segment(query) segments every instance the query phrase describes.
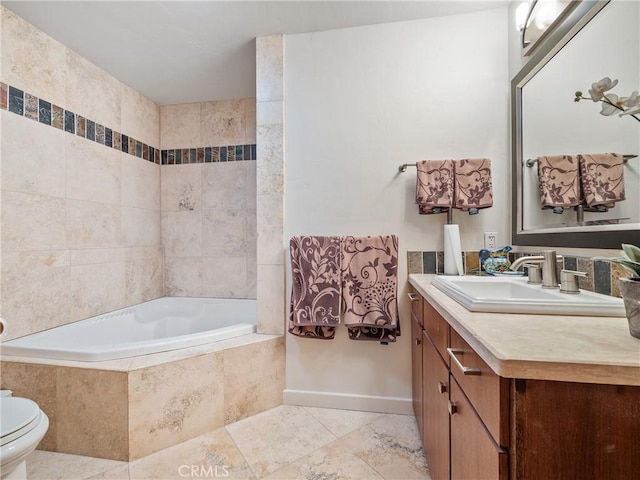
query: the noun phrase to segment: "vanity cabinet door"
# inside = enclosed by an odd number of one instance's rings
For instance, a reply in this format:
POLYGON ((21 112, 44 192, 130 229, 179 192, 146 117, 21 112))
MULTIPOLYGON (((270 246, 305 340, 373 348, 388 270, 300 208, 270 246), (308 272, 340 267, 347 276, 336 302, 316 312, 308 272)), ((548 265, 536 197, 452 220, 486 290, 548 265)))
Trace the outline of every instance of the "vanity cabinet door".
POLYGON ((424 329, 439 353, 446 365, 450 365, 447 350, 449 346, 449 325, 443 317, 426 301, 424 301, 423 308, 424 329))
POLYGON ((423 443, 430 474, 433 480, 449 480, 450 476, 449 422, 448 406, 449 394, 449 370, 442 360, 438 352, 425 333, 423 337, 423 370, 424 374, 423 387, 424 409, 424 430, 423 443))
POLYGON ((508 454, 495 443, 452 375, 450 382, 450 393, 449 410, 451 427, 451 480, 508 480, 508 454))
POLYGON ((424 438, 423 425, 423 342, 422 329, 415 316, 412 316, 412 345, 411 349, 412 363, 412 394, 413 408, 421 438, 424 438))

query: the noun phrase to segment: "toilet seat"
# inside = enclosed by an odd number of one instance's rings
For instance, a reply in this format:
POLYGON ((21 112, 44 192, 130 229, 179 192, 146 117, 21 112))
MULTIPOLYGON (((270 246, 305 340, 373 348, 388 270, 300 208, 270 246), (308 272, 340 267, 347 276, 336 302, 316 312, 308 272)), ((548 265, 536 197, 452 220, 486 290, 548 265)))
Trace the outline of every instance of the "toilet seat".
POLYGON ((5 397, 0 400, 0 405, 2 409, 2 422, 0 422, 0 446, 4 445, 27 434, 37 426, 41 420, 42 413, 38 405, 31 400, 25 398, 11 397, 5 397))

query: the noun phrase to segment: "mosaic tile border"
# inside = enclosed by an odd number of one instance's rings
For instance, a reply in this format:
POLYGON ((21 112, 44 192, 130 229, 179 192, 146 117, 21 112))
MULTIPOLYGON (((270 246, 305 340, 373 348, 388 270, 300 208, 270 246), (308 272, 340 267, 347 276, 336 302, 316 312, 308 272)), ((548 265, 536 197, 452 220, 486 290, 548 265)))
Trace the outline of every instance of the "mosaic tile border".
MULTIPOLYGON (((562 268, 586 272, 589 276, 579 278, 579 288, 611 296, 621 297, 618 279, 630 276, 629 272, 617 264, 585 257, 563 256, 562 268)), ((427 274, 444 274, 444 251, 407 251, 408 273, 427 274)), ((465 275, 481 275, 486 274, 480 268, 478 251, 467 251, 462 254, 465 275)), ((510 261, 523 256, 535 255, 537 253, 509 252, 510 261)))
POLYGON ((160 165, 166 165, 196 163, 209 163, 256 160, 257 154, 257 148, 255 144, 189 148, 161 150, 138 140, 131 136, 118 132, 91 119, 84 117, 45 100, 37 97, 16 87, 0 82, 0 110, 4 110, 55 128, 65 132, 148 161, 160 165))

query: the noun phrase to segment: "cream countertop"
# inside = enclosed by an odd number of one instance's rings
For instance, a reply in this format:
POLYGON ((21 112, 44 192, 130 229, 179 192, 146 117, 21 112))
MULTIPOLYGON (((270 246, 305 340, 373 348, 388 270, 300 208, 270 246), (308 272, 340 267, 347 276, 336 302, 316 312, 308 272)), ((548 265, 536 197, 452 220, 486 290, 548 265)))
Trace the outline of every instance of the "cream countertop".
POLYGON ((640 340, 630 336, 626 318, 493 313, 471 312, 431 284, 432 275, 420 274, 409 274, 409 282, 449 323, 469 344, 498 375, 508 378, 516 378, 640 386, 640 340))

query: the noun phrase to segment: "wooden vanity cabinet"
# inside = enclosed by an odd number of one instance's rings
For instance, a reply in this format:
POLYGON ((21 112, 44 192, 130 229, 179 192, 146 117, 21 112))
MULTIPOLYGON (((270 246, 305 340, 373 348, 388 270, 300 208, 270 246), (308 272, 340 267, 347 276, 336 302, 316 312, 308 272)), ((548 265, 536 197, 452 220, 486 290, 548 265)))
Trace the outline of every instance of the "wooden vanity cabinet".
POLYGON ((411 340, 412 344, 411 348, 412 366, 412 400, 413 408, 421 438, 424 438, 423 423, 423 406, 424 402, 422 397, 423 391, 423 373, 422 369, 423 363, 423 317, 422 308, 424 302, 423 297, 412 290, 409 294, 412 310, 411 333, 411 340))

